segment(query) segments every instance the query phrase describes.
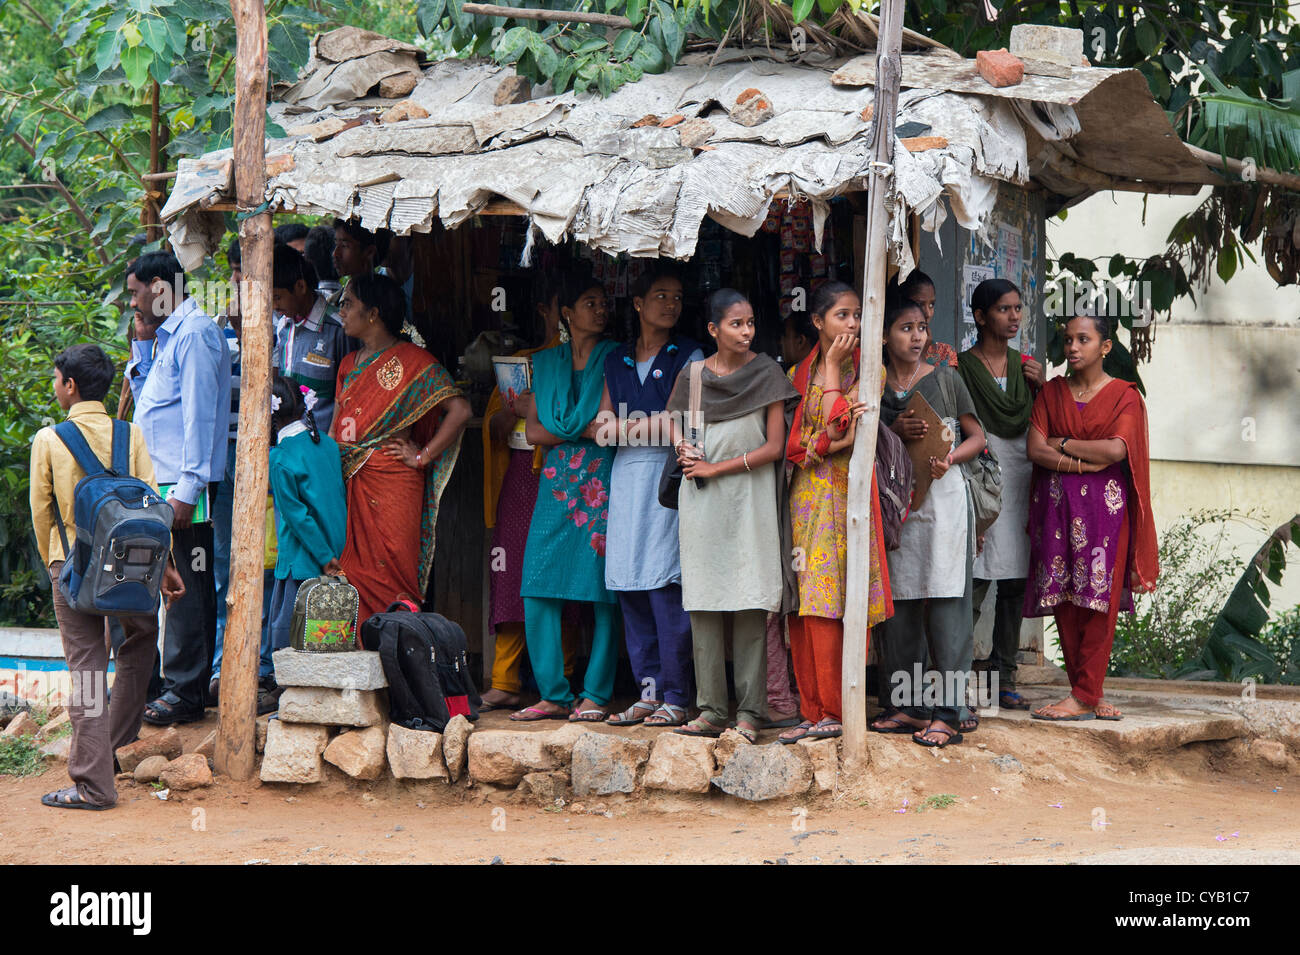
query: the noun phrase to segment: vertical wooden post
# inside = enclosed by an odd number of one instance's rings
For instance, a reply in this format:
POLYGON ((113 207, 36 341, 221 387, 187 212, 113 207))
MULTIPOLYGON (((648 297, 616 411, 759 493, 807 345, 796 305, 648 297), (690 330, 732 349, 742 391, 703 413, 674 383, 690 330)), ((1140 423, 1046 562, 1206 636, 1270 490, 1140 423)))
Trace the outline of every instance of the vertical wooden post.
MULTIPOLYGON (((218 734, 214 759, 217 770, 237 780, 247 780, 254 770, 257 678, 261 631, 265 501, 267 496, 270 407, 272 231, 270 213, 263 211, 240 220, 240 241, 244 280, 240 293, 242 372, 229 585, 230 603, 224 639, 218 734)), ((234 118, 234 163, 238 208, 247 212, 263 205, 266 179, 264 148, 267 77, 267 29, 263 0, 231 0, 237 43, 234 118)))
POLYGON ((873 161, 866 232, 860 367, 858 371, 859 399, 867 403, 867 410, 858 423, 849 470, 847 500, 847 562, 842 675, 843 762, 847 773, 863 772, 867 763, 865 665, 867 653, 871 522, 871 487, 880 405, 880 343, 882 338, 889 216, 885 203, 886 178, 892 171, 895 135, 894 130, 901 76, 901 43, 904 0, 881 0, 872 131, 873 161))

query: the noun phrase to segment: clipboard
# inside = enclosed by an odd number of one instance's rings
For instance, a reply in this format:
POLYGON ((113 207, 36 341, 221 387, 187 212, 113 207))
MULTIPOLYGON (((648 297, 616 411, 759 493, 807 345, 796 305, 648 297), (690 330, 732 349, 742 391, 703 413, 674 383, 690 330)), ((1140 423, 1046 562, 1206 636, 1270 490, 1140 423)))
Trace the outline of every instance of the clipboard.
POLYGON ((945 458, 952 449, 954 435, 943 420, 920 392, 914 392, 903 412, 912 412, 913 416, 927 423, 929 427, 923 437, 903 442, 912 462, 915 481, 911 506, 914 511, 922 505, 932 481, 929 458, 945 458))

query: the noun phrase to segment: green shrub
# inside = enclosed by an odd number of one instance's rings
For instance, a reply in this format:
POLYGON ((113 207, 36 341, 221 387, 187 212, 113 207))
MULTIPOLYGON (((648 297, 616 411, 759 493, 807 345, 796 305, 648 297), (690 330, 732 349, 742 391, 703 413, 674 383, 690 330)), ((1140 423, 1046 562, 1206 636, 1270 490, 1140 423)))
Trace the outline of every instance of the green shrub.
POLYGON ((1119 614, 1108 673, 1115 676, 1173 678, 1198 656, 1210 635, 1216 617, 1235 584, 1245 562, 1234 556, 1226 539, 1228 524, 1245 522, 1261 526, 1254 518, 1235 510, 1204 510, 1182 517, 1159 536, 1160 579, 1154 593, 1134 595, 1134 614, 1119 614))

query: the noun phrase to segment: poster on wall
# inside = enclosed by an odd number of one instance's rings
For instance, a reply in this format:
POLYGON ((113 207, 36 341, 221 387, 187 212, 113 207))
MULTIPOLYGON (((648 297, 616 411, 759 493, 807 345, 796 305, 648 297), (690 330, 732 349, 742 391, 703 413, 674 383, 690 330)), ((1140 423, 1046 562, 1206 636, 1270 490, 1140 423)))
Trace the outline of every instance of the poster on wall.
MULTIPOLYGON (((998 277, 1007 279, 1015 283, 1020 287, 1024 287, 1022 244, 1022 234, 1019 228, 1000 222, 997 231, 996 256, 998 277)), ((1028 318, 1027 313, 1022 312, 1022 327, 1009 342, 1010 347, 1019 350, 1021 346, 1022 333, 1024 328, 1024 319, 1028 318)))
POLYGON ((981 282, 995 277, 995 270, 992 266, 965 264, 963 268, 962 299, 962 311, 963 321, 961 332, 960 350, 969 349, 975 343, 977 330, 970 304, 973 291, 981 282))

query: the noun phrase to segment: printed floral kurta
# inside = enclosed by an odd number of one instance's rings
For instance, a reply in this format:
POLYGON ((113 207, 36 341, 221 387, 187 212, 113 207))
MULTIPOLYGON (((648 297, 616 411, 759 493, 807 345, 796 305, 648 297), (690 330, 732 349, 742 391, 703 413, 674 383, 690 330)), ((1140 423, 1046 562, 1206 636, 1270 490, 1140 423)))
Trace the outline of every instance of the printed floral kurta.
POLYGON ((608 517, 608 493, 614 450, 585 439, 552 447, 545 458, 525 552, 521 596, 613 603, 617 597, 605 587, 605 546, 608 517))
MULTIPOLYGON (((839 619, 843 618, 846 592, 847 526, 847 486, 851 447, 818 461, 812 450, 817 435, 827 427, 822 417, 823 386, 810 382, 801 423, 801 443, 809 450, 807 460, 816 462, 805 468, 794 466, 790 481, 789 499, 800 602, 799 615, 839 619)), ((878 495, 873 472, 869 601, 869 627, 893 615, 878 495)), ((851 359, 847 359, 841 377, 846 400, 856 400, 856 373, 851 359)))
MULTIPOLYGON (((1129 555, 1118 552, 1120 526, 1128 519, 1127 506, 1129 486, 1122 464, 1114 464, 1095 474, 1069 474, 1039 469, 1034 483, 1030 505, 1030 542, 1029 585, 1026 591, 1025 616, 1048 616, 1060 603, 1069 602, 1091 611, 1106 612, 1109 608, 1114 572, 1123 572, 1129 555)), ((1132 611, 1131 591, 1125 587, 1119 610, 1132 611)))

